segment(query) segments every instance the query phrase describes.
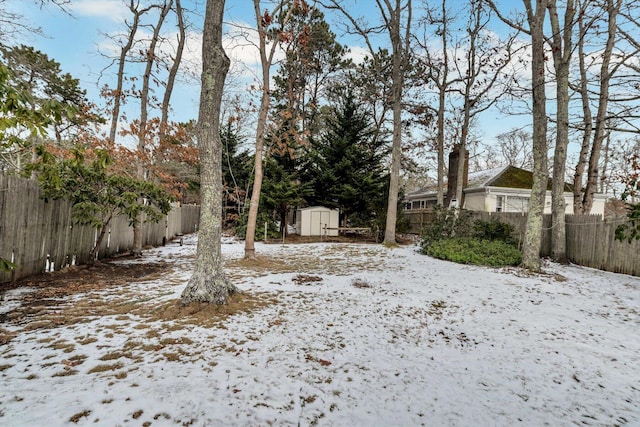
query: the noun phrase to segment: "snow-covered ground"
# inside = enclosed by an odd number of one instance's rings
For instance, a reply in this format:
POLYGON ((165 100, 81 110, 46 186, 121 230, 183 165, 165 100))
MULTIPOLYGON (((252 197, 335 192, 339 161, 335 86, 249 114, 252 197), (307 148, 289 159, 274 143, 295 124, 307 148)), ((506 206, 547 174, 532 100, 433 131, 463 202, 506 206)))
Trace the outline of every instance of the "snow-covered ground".
MULTIPOLYGON (((8 343, 0 346, 0 426, 102 425, 107 426, 299 426, 487 426, 640 425, 640 279, 572 266, 546 265, 547 275, 526 275, 516 269, 503 270, 457 265, 416 254, 416 246, 388 249, 380 245, 322 244, 257 245, 258 254, 272 261, 255 270, 233 262, 227 270, 240 290, 269 295, 273 303, 208 325, 166 320, 149 321, 142 312, 87 316, 83 322, 42 329, 5 322, 0 327, 18 334, 8 343)), ((138 306, 178 298, 189 277, 197 237, 188 235, 183 246, 173 245, 147 251, 144 262, 166 261, 176 265, 172 271, 154 280, 128 284, 126 293, 138 306)), ((19 305, 24 288, 3 295, 0 312, 8 313, 19 305)), ((244 250, 241 242, 226 241, 222 248, 228 260, 240 259, 244 250)), ((75 296, 67 304, 90 304, 84 300, 101 296, 97 293, 75 296)), ((102 298, 106 302, 115 289, 106 289, 102 298)))

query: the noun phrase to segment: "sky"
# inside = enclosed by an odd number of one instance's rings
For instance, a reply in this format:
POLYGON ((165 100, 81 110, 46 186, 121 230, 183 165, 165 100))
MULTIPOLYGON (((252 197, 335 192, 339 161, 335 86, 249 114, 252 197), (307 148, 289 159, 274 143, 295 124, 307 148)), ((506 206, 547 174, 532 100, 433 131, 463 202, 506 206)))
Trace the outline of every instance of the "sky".
MULTIPOLYGON (((112 61, 104 55, 119 52, 106 35, 121 34, 124 28, 123 22, 124 18, 130 19, 125 0, 72 0, 67 14, 52 6, 39 8, 30 0, 8 0, 10 6, 25 16, 30 24, 42 29, 43 36, 28 34, 18 42, 34 46, 60 63, 64 72, 69 72, 75 77, 80 79, 82 85, 92 97, 98 96, 100 87, 115 74, 115 67, 106 70, 112 61)), ((179 120, 196 118, 199 93, 199 76, 194 75, 199 71, 200 63, 202 14, 205 0, 183 0, 182 5, 185 10, 190 9, 189 17, 193 25, 189 35, 184 60, 194 63, 189 69, 192 76, 181 84, 173 99, 175 112, 179 120)), ((257 50, 244 44, 240 40, 234 41, 229 33, 233 31, 236 25, 252 27, 255 20, 252 0, 227 0, 224 17, 226 31, 223 42, 232 61, 231 74, 241 72, 251 79, 252 75, 245 69, 248 67, 256 72, 259 65, 259 58, 257 50)), ((362 48, 355 46, 356 56, 363 56, 362 48)))
MULTIPOLYGON (((86 89, 91 100, 98 100, 101 86, 114 81, 115 67, 108 68, 112 61, 104 55, 115 55, 117 50, 107 36, 123 32, 123 18, 129 15, 122 0, 73 0, 67 14, 52 6, 38 8, 32 0, 8 0, 8 4, 25 16, 30 24, 42 28, 43 36, 27 35, 19 42, 34 46, 62 64, 62 69, 80 80, 82 87, 86 89)), ((197 117, 199 93, 199 61, 201 45, 200 30, 201 25, 200 18, 204 0, 183 0, 183 8, 197 11, 190 15, 194 25, 188 39, 185 60, 192 63, 190 77, 179 81, 172 99, 174 113, 173 118, 177 121, 186 121, 197 117)), ((256 49, 236 41, 226 34, 225 39, 226 49, 233 62, 228 80, 241 80, 240 85, 227 85, 227 89, 246 95, 249 86, 254 83, 253 77, 258 71, 259 61, 256 49)), ((493 140, 497 134, 525 125, 529 120, 520 116, 506 116, 493 108, 481 116, 479 134, 485 140, 493 140)), ((224 20, 229 24, 250 26, 255 21, 252 0, 227 0, 224 20)), ((361 58, 367 53, 360 41, 354 37, 347 38, 336 25, 331 28, 337 33, 340 41, 350 47, 353 59, 361 58)), ((354 13, 374 19, 375 8, 368 2, 353 2, 354 13)), ((338 22, 334 16, 327 12, 327 18, 330 23, 338 22)), ((227 24, 226 29, 231 32, 234 27, 227 24)), ((126 108, 134 109, 133 103, 126 108)))
POLYGON ((391 249, 378 244, 313 243, 289 245, 256 243, 261 262, 254 267, 242 262, 244 242, 226 239, 222 242, 226 274, 241 291, 265 302, 264 306, 241 311, 232 316, 207 321, 205 316, 169 316, 192 272, 197 236, 187 235, 181 247, 176 242, 146 251, 141 259, 115 261, 166 265, 165 270, 118 285, 71 287, 63 297, 53 289, 23 286, 0 294, 1 331, 12 338, 0 348, 0 424, 10 426, 124 426, 128 425, 261 426, 511 426, 640 425, 638 370, 640 363, 640 278, 568 265, 545 263, 545 274, 526 274, 518 269, 499 269, 455 264, 418 254, 416 244, 391 249))

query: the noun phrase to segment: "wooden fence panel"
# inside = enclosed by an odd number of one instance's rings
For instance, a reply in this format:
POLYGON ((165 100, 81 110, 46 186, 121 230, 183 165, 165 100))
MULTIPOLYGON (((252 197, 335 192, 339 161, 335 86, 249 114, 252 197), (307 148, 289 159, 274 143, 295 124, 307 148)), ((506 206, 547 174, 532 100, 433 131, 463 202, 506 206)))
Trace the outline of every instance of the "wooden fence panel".
MULTIPOLYGON (((85 264, 89 261, 89 253, 95 243, 97 231, 91 227, 73 224, 71 218, 71 206, 68 201, 60 200, 45 201, 40 198, 39 184, 35 181, 16 177, 0 176, 0 257, 14 262, 18 267, 12 272, 0 272, 0 283, 12 281, 48 270, 58 270, 67 266, 85 264)), ((199 218, 199 206, 175 207, 159 224, 143 224, 143 245, 159 245, 177 235, 196 231, 199 218)), ((120 217, 113 219, 101 245, 98 256, 102 258, 130 250, 133 245, 133 232, 126 218, 120 217)))

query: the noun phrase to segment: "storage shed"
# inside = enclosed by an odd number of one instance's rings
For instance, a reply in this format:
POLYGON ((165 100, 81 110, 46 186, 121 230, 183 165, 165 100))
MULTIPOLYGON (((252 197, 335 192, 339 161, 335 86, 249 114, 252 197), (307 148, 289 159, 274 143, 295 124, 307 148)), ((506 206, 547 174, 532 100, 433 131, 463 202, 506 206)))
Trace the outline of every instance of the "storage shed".
POLYGON ((339 232, 338 228, 339 222, 339 210, 320 206, 314 206, 297 210, 296 219, 296 227, 297 233, 301 236, 338 236, 339 232))

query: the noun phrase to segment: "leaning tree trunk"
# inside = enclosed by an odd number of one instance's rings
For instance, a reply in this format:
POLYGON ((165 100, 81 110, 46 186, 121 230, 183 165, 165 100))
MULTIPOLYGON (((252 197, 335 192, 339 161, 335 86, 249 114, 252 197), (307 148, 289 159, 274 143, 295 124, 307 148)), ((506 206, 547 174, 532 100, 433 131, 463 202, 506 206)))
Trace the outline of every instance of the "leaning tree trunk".
POLYGON ((547 128, 545 82, 545 60, 543 27, 546 10, 545 2, 538 2, 534 13, 530 0, 523 0, 527 10, 532 42, 532 61, 533 121, 533 153, 534 161, 533 180, 530 204, 523 243, 523 254, 522 267, 534 271, 541 271, 540 253, 542 233, 543 213, 548 178, 547 173, 547 128))
POLYGON ((224 83, 230 62, 222 47, 222 22, 225 0, 208 0, 206 6, 202 51, 203 62, 201 95, 197 131, 201 165, 201 202, 200 225, 194 272, 182 295, 182 303, 203 302, 225 304, 230 296, 238 291, 229 281, 224 273, 222 266, 221 241, 222 219, 222 148, 219 131, 220 108, 224 83))

